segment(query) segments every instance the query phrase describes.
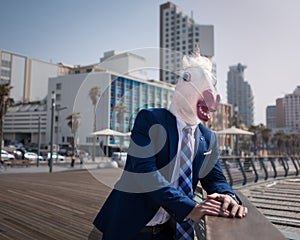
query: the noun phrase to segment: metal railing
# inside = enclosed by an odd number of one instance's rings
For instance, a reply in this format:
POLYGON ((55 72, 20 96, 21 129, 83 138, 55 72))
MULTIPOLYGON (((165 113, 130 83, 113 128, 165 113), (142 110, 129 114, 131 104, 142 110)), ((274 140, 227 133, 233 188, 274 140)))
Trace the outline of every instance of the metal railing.
MULTIPOLYGON (((224 173, 230 185, 236 188, 243 187, 261 182, 279 178, 283 178, 291 176, 299 176, 300 162, 300 155, 281 155, 279 156, 269 156, 265 157, 261 156, 248 156, 244 157, 240 156, 221 156, 220 159, 224 173)), ((235 219, 221 218, 210 216, 205 216, 203 220, 195 224, 196 238, 194 239, 203 240, 209 240, 228 239, 232 240, 244 238, 245 240, 250 239, 279 239, 286 239, 275 226, 262 214, 255 207, 241 192, 236 191, 245 206, 249 208, 249 213, 245 219, 235 219)), ((195 195, 195 200, 200 202, 206 197, 200 186, 198 186, 195 195)))
POLYGON ((259 181, 265 181, 270 179, 287 177, 290 176, 299 176, 300 162, 300 156, 296 155, 281 155, 279 156, 269 156, 265 157, 261 156, 249 156, 245 157, 237 156, 221 156, 220 159, 223 169, 225 175, 230 185, 235 187, 240 186, 244 186, 247 184, 251 184, 256 183, 259 181))

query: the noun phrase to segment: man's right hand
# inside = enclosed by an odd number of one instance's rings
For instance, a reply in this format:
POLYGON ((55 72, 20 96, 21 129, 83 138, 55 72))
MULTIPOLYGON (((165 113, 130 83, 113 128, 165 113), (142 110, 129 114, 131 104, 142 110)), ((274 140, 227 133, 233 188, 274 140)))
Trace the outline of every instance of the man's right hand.
POLYGON ((186 219, 190 219, 194 221, 195 222, 199 222, 204 215, 219 216, 228 217, 230 216, 230 212, 227 210, 222 210, 222 202, 214 200, 215 199, 206 199, 206 200, 196 205, 186 218, 186 219))

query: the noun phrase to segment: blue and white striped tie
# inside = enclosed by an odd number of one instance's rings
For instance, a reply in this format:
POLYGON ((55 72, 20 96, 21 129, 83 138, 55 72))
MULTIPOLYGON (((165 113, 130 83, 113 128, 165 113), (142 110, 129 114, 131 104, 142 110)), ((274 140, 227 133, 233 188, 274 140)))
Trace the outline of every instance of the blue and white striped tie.
MULTIPOLYGON (((192 135, 192 129, 189 125, 183 128, 183 134, 181 146, 180 157, 180 168, 178 184, 178 189, 183 193, 192 199, 193 198, 192 179, 192 162, 193 158, 191 141, 192 135)), ((188 220, 181 223, 176 223, 176 240, 194 240, 194 224, 192 220, 188 220)))

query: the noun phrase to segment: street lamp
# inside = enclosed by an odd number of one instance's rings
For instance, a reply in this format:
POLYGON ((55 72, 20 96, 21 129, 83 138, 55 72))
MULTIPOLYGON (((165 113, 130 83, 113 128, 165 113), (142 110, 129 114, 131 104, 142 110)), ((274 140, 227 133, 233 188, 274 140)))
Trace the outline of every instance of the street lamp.
POLYGON ((38 155, 37 159, 36 166, 39 167, 39 161, 40 151, 40 147, 41 143, 40 145, 41 131, 41 117, 39 114, 38 121, 38 149, 37 153, 38 155))
POLYGON ((52 91, 51 100, 51 121, 50 138, 50 153, 49 166, 49 170, 50 174, 52 172, 53 162, 53 135, 54 119, 55 102, 55 93, 56 92, 52 91))
MULTIPOLYGON (((235 127, 237 128, 239 127, 238 120, 238 107, 236 103, 234 107, 235 123, 235 127)), ((236 137, 235 146, 235 155, 237 156, 239 155, 238 146, 239 138, 238 140, 238 135, 234 136, 236 137)))
POLYGON ((59 115, 60 111, 64 110, 68 108, 67 106, 59 107, 57 105, 55 110, 57 111, 57 126, 56 139, 56 143, 58 147, 59 145, 59 136, 60 130, 59 115))

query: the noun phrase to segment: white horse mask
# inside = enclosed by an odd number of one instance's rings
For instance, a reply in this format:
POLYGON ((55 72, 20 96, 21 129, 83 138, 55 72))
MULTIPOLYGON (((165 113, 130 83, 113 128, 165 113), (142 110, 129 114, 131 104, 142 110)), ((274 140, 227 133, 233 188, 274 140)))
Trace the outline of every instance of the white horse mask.
POLYGON ((183 72, 182 77, 178 80, 170 107, 170 111, 178 118, 185 122, 188 125, 195 125, 201 122, 207 122, 210 118, 210 112, 214 112, 220 102, 220 95, 217 93, 216 86, 217 81, 215 77, 212 73, 212 62, 207 58, 200 56, 200 49, 198 49, 196 54, 189 56, 184 56, 183 61, 183 72))

